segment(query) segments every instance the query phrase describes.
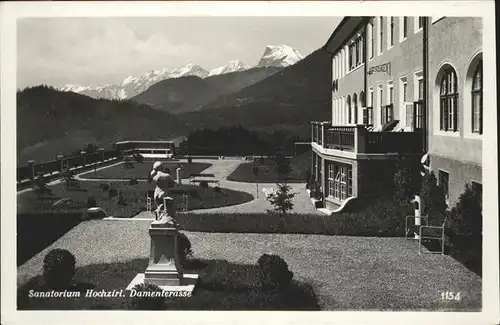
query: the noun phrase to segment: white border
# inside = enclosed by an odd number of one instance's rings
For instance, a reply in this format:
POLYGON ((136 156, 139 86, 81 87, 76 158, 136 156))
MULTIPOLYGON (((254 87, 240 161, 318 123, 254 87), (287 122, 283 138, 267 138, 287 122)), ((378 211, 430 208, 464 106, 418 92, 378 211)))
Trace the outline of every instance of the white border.
POLYGON ((321 323, 326 324, 426 324, 494 324, 499 322, 498 249, 497 163, 496 108, 496 69, 495 54, 494 3, 490 1, 458 1, 454 2, 430 1, 319 2, 218 2, 68 2, 0 2, 1 82, 1 207, 2 252, 1 256, 2 324, 85 324, 89 323, 110 324, 120 324, 151 323, 160 321, 178 324, 204 323, 219 324, 252 324, 256 323, 281 324, 321 323), (489 258, 483 258, 483 312, 479 313, 377 312, 221 312, 215 311, 193 312, 135 312, 131 311, 19 312, 15 311, 16 283, 15 242, 16 229, 15 224, 16 183, 14 170, 16 166, 16 124, 16 19, 23 17, 53 17, 58 16, 85 17, 180 16, 343 16, 347 15, 394 16, 430 16, 439 14, 450 16, 482 16, 484 20, 484 65, 490 73, 485 74, 484 101, 485 112, 483 142, 483 190, 485 201, 483 254, 489 258))

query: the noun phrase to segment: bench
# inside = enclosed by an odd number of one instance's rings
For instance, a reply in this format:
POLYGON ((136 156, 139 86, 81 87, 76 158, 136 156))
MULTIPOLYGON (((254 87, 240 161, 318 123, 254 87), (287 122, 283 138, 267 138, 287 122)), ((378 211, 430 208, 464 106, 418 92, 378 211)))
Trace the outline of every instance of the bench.
POLYGON ((218 184, 216 185, 220 185, 220 181, 215 179, 192 179, 191 178, 190 183, 200 183, 204 181, 204 182, 218 184))
POLYGON ((190 174, 190 178, 203 177, 212 177, 212 178, 216 176, 213 174, 204 173, 200 173, 198 174, 190 174))
POLYGON ((216 179, 212 179, 215 178, 215 175, 210 173, 200 173, 198 174, 190 174, 189 182, 192 183, 199 183, 203 181, 204 181, 208 183, 216 183, 214 184, 220 185, 220 181, 216 179))

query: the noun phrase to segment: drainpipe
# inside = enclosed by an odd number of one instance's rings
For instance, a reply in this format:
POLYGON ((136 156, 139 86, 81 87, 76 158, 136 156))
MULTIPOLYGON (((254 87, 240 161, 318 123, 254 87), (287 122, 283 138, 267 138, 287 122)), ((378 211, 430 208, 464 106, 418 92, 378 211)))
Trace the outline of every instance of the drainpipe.
POLYGON ((428 151, 428 147, 429 125, 428 126, 429 106, 430 101, 429 98, 429 84, 430 84, 428 79, 429 75, 428 70, 428 61, 429 57, 428 52, 428 43, 429 21, 429 17, 424 17, 423 34, 423 83, 424 111, 422 124, 423 128, 422 133, 422 148, 424 153, 428 151))

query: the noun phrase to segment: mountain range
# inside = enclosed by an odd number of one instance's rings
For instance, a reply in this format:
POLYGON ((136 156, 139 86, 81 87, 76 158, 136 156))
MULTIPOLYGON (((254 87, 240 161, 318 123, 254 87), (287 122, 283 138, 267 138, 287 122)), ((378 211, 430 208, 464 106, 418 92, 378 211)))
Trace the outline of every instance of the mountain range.
POLYGON ((115 141, 131 139, 157 140, 183 136, 200 129, 214 129, 241 125, 245 128, 264 133, 283 131, 289 136, 309 137, 311 120, 326 120, 331 116, 330 87, 331 61, 329 54, 323 49, 319 49, 295 64, 283 68, 262 67, 206 77, 189 76, 160 81, 141 94, 132 99, 122 100, 95 99, 84 95, 62 91, 46 86, 28 88, 17 93, 17 130, 18 164, 23 164, 32 159, 39 161, 53 159, 57 154, 85 148, 90 142, 103 147, 115 141), (226 92, 213 99, 211 91, 226 92), (183 110, 187 107, 193 110, 183 110))
MULTIPOLYGON (((145 91, 151 86, 163 80, 168 79, 178 78, 186 76, 196 76, 201 78, 235 72, 240 72, 245 71, 251 68, 238 60, 232 60, 227 65, 216 68, 209 71, 199 65, 192 63, 172 71, 163 68, 158 70, 151 71, 139 76, 128 76, 120 84, 112 84, 101 86, 84 86, 72 84, 68 84, 58 88, 62 91, 69 91, 86 95, 94 98, 123 99, 131 98, 145 91)), ((294 64, 304 58, 300 52, 286 45, 277 45, 279 46, 267 45, 262 56, 255 67, 257 68, 268 67, 285 67, 294 64)))
POLYGON ((246 70, 213 75, 203 78, 196 76, 185 76, 177 78, 171 78, 163 80, 152 85, 145 91, 131 98, 133 101, 150 106, 156 109, 167 111, 174 114, 178 114, 201 110, 205 104, 215 100, 221 96, 237 92, 270 76, 284 68, 274 67, 269 67, 263 67, 253 68, 246 70))

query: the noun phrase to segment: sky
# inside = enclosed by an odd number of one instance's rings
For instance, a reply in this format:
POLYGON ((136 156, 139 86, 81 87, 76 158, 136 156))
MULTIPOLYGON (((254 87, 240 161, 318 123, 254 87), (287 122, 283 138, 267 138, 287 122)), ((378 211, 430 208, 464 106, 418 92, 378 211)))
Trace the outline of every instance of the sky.
POLYGON ((65 84, 73 84, 94 86, 117 83, 130 75, 140 75, 149 71, 166 68, 170 71, 190 63, 196 63, 208 70, 227 64, 231 60, 239 60, 250 66, 257 64, 267 45, 288 45, 306 55, 323 46, 340 21, 343 17, 169 17, 107 18, 96 17, 92 18, 26 18, 18 20, 17 37, 17 88, 22 89, 28 86, 46 84, 59 87, 65 84))

